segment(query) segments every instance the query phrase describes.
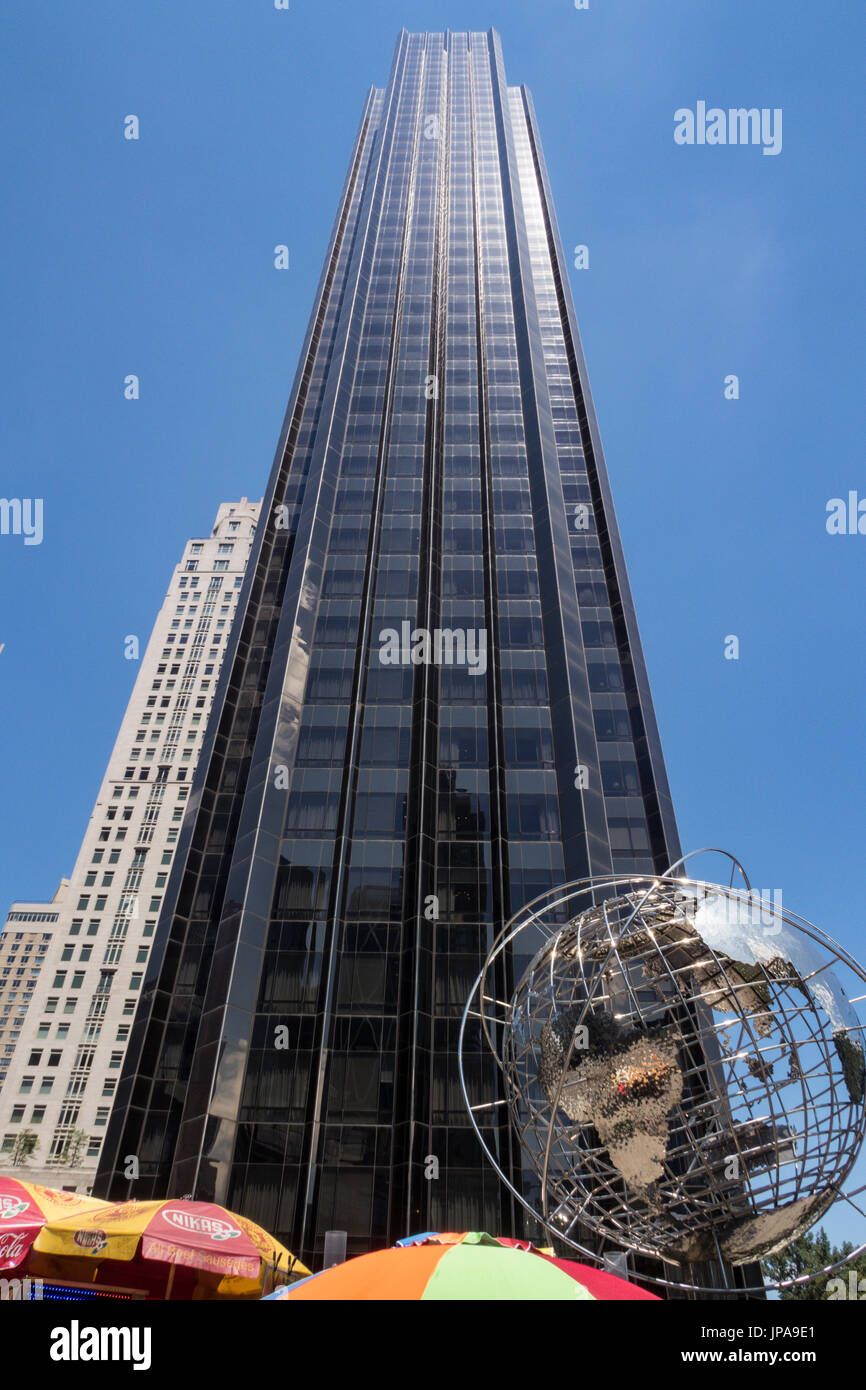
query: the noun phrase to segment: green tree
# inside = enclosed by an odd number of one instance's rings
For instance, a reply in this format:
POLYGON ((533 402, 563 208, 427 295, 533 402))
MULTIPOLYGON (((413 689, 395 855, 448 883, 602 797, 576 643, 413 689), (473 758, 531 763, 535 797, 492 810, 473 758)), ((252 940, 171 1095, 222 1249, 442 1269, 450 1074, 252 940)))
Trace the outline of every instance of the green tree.
MULTIPOLYGON (((762 1262, 762 1270, 766 1278, 775 1282, 813 1273, 845 1257, 855 1248, 849 1241, 839 1247, 832 1245, 824 1229, 820 1228, 816 1233, 807 1233, 778 1254, 769 1257, 762 1262)), ((866 1277, 866 1251, 848 1265, 842 1267, 831 1275, 822 1276, 804 1284, 780 1290, 780 1299, 785 1300, 819 1301, 828 1299, 827 1285, 830 1279, 840 1277, 847 1282, 849 1270, 856 1269, 858 1279, 866 1277)))
POLYGON ((29 1157, 36 1153, 39 1147, 38 1137, 34 1131, 27 1129, 22 1131, 16 1136, 11 1155, 11 1166, 25 1166, 29 1157))

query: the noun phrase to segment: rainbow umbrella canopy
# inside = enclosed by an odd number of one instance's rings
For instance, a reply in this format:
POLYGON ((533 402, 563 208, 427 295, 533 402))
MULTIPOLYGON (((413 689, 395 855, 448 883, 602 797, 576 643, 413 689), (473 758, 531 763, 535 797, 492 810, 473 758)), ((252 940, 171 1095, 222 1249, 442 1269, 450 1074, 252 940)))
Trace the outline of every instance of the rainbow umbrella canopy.
POLYGON ((0 1272, 16 1268, 27 1260, 34 1242, 46 1223, 58 1218, 77 1217, 105 1205, 100 1200, 70 1192, 57 1190, 2 1175, 0 1179, 0 1272))
POLYGON ((526 1243, 500 1240, 481 1232, 427 1234, 400 1243, 397 1247, 359 1256, 267 1296, 274 1300, 381 1301, 394 1300, 415 1301, 538 1300, 562 1301, 659 1300, 631 1283, 585 1265, 549 1257, 526 1243))
POLYGON ((30 1271, 56 1277, 86 1274, 96 1283, 136 1283, 136 1276, 144 1276, 149 1292, 158 1297, 169 1297, 176 1271, 195 1271, 194 1279, 183 1279, 174 1296, 201 1297, 258 1298, 272 1280, 310 1272, 282 1245, 255 1223, 212 1203, 180 1200, 101 1203, 88 1212, 53 1218, 45 1224, 33 1244, 30 1271), (155 1266, 162 1266, 164 1287, 157 1293, 152 1278, 155 1266))

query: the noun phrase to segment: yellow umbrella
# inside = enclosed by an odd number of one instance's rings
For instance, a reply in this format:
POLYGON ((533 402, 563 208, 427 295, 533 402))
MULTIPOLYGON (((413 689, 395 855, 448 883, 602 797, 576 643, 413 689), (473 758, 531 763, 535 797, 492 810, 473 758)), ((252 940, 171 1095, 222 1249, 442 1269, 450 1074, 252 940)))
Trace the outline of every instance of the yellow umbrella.
POLYGON ((106 1262, 125 1262, 134 1266, 126 1277, 146 1271, 140 1261, 157 1261, 171 1266, 163 1298, 170 1297, 176 1267, 195 1269, 198 1273, 195 1297, 258 1298, 267 1287, 292 1275, 304 1276, 310 1272, 283 1246, 254 1222, 211 1203, 169 1199, 164 1201, 135 1201, 100 1204, 95 1210, 47 1221, 34 1244, 34 1270, 39 1273, 39 1257, 44 1257, 47 1273, 59 1268, 53 1261, 75 1259, 94 1271, 106 1262))

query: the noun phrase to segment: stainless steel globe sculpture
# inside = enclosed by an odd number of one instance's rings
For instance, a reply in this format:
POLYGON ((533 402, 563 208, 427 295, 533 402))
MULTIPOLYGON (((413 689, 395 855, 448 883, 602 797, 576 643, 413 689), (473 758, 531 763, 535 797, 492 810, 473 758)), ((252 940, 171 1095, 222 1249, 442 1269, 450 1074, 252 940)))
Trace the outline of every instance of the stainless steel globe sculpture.
POLYGON ((858 987, 866 977, 857 962, 820 930, 750 890, 692 879, 663 875, 588 880, 535 901, 506 927, 491 950, 464 1014, 460 1051, 461 1079, 472 1122, 502 1180, 484 1123, 496 1101, 469 1093, 466 1039, 473 1021, 502 1073, 502 1095, 522 1150, 525 1181, 515 1195, 556 1236, 586 1255, 581 1234, 681 1266, 708 1259, 739 1265, 776 1252, 811 1226, 840 1195, 866 1131, 866 1063, 860 1023, 842 978, 858 987), (510 997, 502 987, 509 959, 515 971, 528 961, 510 997))

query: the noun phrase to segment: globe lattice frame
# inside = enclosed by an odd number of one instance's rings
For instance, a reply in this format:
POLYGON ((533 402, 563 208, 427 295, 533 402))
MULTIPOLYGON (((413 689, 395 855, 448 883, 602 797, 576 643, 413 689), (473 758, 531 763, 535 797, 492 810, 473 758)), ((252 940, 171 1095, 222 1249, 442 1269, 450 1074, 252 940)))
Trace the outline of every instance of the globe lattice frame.
MULTIPOLYGON (((710 1259, 742 1265, 784 1248, 841 1198, 864 1214, 843 1187, 866 1132, 866 1065, 854 1004, 833 973, 843 967, 862 986, 866 973, 854 958, 815 925, 756 896, 741 865, 724 851, 700 850, 677 862, 664 875, 616 874, 575 881, 529 902, 498 934, 463 1011, 458 1048, 460 1081, 470 1120, 489 1161, 517 1200, 554 1235, 586 1258, 598 1259, 574 1234, 582 1227, 613 1246, 676 1265, 710 1259), (535 1203, 508 1180, 484 1136, 482 1122, 507 1105, 535 1203), (487 1044, 502 1078, 504 1098, 470 1096, 467 1033, 470 1021, 481 1026, 475 1042, 487 1044), (745 891, 673 874, 688 858, 722 852, 743 875, 745 891), (507 960, 522 949, 531 959, 515 989, 503 984, 507 960)), ((650 1282, 683 1291, 730 1294, 730 1285, 712 1288, 675 1278, 651 1277, 650 1282)), ((812 1276, 736 1289, 745 1294, 807 1282, 812 1276)), ((864 1251, 865 1244, 818 1273, 828 1273, 864 1251)))

